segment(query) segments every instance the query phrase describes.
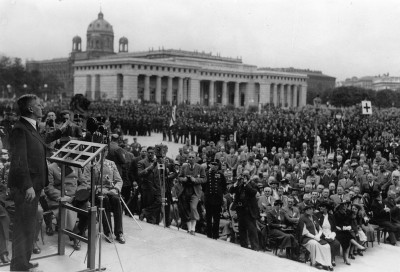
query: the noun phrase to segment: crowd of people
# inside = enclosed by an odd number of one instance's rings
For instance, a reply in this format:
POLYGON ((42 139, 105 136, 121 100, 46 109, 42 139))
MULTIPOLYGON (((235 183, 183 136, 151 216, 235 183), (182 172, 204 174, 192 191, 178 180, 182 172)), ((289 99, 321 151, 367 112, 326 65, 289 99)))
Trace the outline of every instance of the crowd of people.
MULTIPOLYGON (((400 238, 400 200, 399 141, 400 129, 395 110, 391 109, 377 111, 370 117, 361 116, 356 108, 337 111, 326 109, 317 111, 309 106, 300 110, 272 108, 260 113, 223 108, 178 107, 175 122, 171 122, 171 106, 120 104, 108 102, 93 102, 83 116, 49 105, 44 117, 25 105, 18 105, 26 110, 17 122, 15 113, 5 107, 5 116, 2 122, 2 164, 0 210, 0 262, 9 263, 7 244, 9 225, 15 226, 20 212, 37 207, 37 203, 26 207, 17 204, 20 198, 40 202, 38 212, 32 213, 30 237, 20 252, 41 253, 37 243, 39 224, 44 217, 47 235, 54 235, 51 213, 58 218, 58 204, 61 198, 61 165, 49 162, 46 167, 48 176, 36 185, 31 179, 39 175, 29 166, 26 174, 32 177, 24 184, 12 184, 13 163, 19 167, 27 161, 21 161, 21 141, 16 148, 16 125, 27 119, 26 125, 34 126, 29 120, 41 117, 35 124, 46 157, 71 139, 91 141, 110 139, 103 168, 98 165, 94 169, 96 185, 104 184, 103 190, 97 193, 104 197, 105 216, 103 227, 106 241, 125 243, 121 216, 138 215, 140 220, 159 225, 163 220, 166 227, 174 226, 185 229, 190 234, 202 233, 213 239, 223 239, 257 251, 270 251, 294 260, 310 261, 315 267, 332 271, 340 254, 347 265, 357 256, 362 256, 368 244, 380 239, 375 233, 387 233, 387 243, 395 245, 400 238), (165 140, 183 143, 176 158, 170 158, 166 145, 141 146, 134 137, 134 143, 129 143, 124 135, 150 136, 152 132, 161 132, 165 140), (27 195, 15 195, 15 188, 27 195), (97 129, 89 128, 94 121, 97 129)), ((65 189, 66 201, 84 210, 89 206, 90 170, 89 166, 82 170, 72 167, 66 168, 65 189)), ((88 219, 68 210, 66 228, 80 235, 85 235, 88 219)), ((13 263, 23 263, 22 270, 32 267, 19 257, 13 263)), ((80 243, 72 238, 71 243, 75 250, 80 250, 80 243)))

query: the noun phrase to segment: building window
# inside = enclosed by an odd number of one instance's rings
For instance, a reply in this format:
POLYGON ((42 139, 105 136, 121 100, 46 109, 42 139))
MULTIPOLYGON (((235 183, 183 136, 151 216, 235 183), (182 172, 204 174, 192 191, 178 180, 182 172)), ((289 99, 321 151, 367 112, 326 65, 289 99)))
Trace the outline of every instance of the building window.
POLYGON ((138 65, 138 69, 141 69, 141 65, 138 65))

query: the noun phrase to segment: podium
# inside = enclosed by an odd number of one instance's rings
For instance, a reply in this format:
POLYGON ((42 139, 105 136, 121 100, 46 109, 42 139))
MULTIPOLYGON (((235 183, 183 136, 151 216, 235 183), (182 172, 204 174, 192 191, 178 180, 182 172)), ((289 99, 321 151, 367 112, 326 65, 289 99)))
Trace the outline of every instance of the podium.
POLYGON ((95 271, 96 241, 97 236, 96 227, 96 222, 97 208, 95 205, 95 190, 94 171, 93 166, 97 163, 103 163, 104 159, 104 152, 102 152, 107 145, 103 144, 76 140, 71 140, 62 147, 48 159, 51 162, 55 162, 61 165, 61 199, 59 205, 59 209, 60 219, 58 233, 58 253, 53 255, 65 255, 65 234, 72 238, 88 244, 87 263, 87 269, 82 271, 95 271), (68 203, 67 202, 65 196, 65 166, 70 166, 79 168, 83 168, 91 162, 91 207, 87 210, 83 210, 75 207, 68 203), (76 234, 71 231, 66 229, 66 213, 67 209, 79 213, 88 215, 89 220, 88 233, 88 238, 76 234), (101 156, 100 161, 95 162, 99 155, 101 156))

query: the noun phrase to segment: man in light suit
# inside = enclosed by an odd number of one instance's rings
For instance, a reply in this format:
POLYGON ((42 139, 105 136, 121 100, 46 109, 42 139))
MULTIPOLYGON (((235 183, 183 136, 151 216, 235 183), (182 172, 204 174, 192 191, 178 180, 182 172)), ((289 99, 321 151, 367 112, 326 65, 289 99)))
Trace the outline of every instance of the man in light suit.
POLYGON ((354 184, 354 181, 349 178, 349 173, 348 171, 344 171, 343 174, 343 179, 339 180, 338 185, 338 186, 342 186, 347 193, 354 184))
POLYGON ((200 219, 197 209, 197 206, 201 196, 202 192, 202 186, 201 184, 207 182, 206 178, 205 169, 195 162, 196 155, 194 152, 190 152, 188 156, 188 164, 184 164, 181 168, 179 175, 179 181, 183 184, 184 189, 179 197, 184 211, 185 211, 182 217, 182 220, 186 221, 189 233, 193 235, 195 234, 196 221, 200 219))
POLYGON ((38 119, 42 117, 42 111, 43 107, 39 98, 31 93, 20 97, 17 102, 21 117, 16 123, 12 131, 10 139, 11 157, 8 186, 10 187, 12 197, 15 203, 15 211, 13 237, 12 250, 11 271, 33 271, 38 265, 38 263, 30 263, 35 230, 39 196, 44 187, 48 185, 48 170, 46 160, 46 144, 58 139, 65 132, 69 125, 69 121, 65 122, 60 128, 48 133, 44 140, 38 130, 38 119))

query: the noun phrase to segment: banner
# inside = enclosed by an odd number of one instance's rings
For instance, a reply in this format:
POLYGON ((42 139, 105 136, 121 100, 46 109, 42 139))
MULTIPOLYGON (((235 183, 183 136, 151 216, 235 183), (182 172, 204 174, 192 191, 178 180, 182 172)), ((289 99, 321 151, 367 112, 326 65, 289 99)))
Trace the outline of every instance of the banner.
POLYGON ((170 127, 174 125, 176 121, 176 105, 174 105, 172 109, 172 111, 170 123, 170 127))
POLYGON ((367 115, 372 115, 372 108, 371 101, 363 101, 361 102, 362 110, 362 114, 367 115))

